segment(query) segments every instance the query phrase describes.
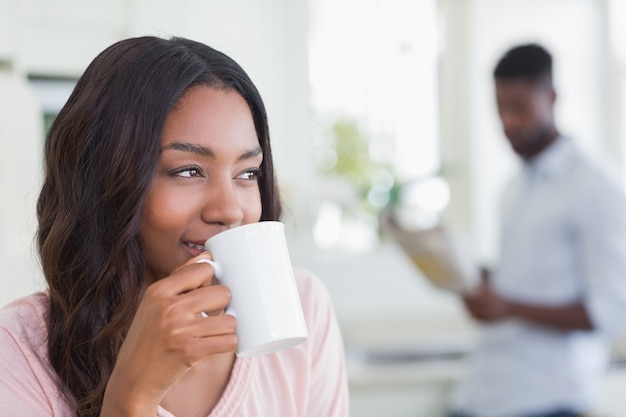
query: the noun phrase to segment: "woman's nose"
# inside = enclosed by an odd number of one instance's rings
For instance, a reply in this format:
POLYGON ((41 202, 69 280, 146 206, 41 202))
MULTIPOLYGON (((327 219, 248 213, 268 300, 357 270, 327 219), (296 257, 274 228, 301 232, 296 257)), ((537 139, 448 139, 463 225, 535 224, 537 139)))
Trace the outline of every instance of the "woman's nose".
POLYGON ((210 191, 207 192, 207 197, 205 205, 201 214, 203 222, 210 223, 217 223, 229 226, 236 226, 241 224, 244 218, 244 212, 237 195, 237 193, 231 181, 220 181, 220 184, 213 184, 210 191))

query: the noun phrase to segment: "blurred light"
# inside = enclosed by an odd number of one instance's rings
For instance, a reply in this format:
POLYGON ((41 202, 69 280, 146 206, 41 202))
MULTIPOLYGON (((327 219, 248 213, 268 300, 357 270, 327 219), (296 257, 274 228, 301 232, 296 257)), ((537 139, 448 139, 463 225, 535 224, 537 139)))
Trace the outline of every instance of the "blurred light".
POLYGON ((389 201, 390 197, 389 188, 385 186, 381 185, 375 185, 369 190, 367 197, 368 202, 374 207, 378 209, 385 207, 389 201))
POLYGON ((313 237, 315 242, 320 248, 327 249, 335 247, 339 241, 341 232, 342 216, 341 209, 338 205, 331 202, 326 202, 321 205, 316 222, 313 229, 313 237))
POLYGON ((346 219, 343 221, 339 245, 339 249, 349 253, 363 253, 373 250, 379 242, 375 226, 376 218, 361 218, 359 219, 346 219))
POLYGON ((423 210, 415 207, 401 206, 395 208, 393 212, 394 220, 400 228, 407 231, 426 230, 433 228, 439 224, 440 216, 438 212, 423 210))
POLYGON ((445 209, 449 203, 450 199, 450 191, 446 182, 442 178, 434 177, 427 180, 412 185, 408 185, 402 189, 400 199, 402 205, 405 206, 413 207, 427 211, 438 213, 445 209))
POLYGON ((338 159, 337 152, 336 154, 335 150, 327 147, 328 148, 321 148, 316 151, 315 156, 315 162, 318 168, 324 171, 329 171, 333 169, 337 163, 338 159))
POLYGON ((393 174, 388 170, 382 169, 375 172, 372 180, 373 184, 380 185, 386 187, 387 189, 391 189, 395 182, 393 174))
POLYGON ((364 214, 356 218, 350 218, 343 216, 342 210, 341 206, 332 202, 325 202, 319 209, 318 217, 313 229, 313 238, 316 245, 323 249, 338 249, 350 253, 362 253, 373 249, 378 243, 378 236, 376 230, 376 217, 364 214))
POLYGON ((387 163, 392 161, 395 152, 394 147, 391 141, 389 140, 371 139, 368 148, 368 153, 371 160, 376 163, 387 163))

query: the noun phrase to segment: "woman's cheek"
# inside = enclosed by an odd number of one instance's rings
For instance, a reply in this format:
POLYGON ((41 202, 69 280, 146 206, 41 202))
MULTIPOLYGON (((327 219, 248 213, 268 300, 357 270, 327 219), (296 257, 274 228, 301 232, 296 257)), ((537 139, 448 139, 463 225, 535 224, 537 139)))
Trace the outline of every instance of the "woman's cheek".
POLYGON ((257 189, 250 193, 246 193, 246 194, 242 202, 242 207, 244 211, 245 223, 254 223, 260 221, 262 210, 261 198, 260 193, 257 186, 257 189))

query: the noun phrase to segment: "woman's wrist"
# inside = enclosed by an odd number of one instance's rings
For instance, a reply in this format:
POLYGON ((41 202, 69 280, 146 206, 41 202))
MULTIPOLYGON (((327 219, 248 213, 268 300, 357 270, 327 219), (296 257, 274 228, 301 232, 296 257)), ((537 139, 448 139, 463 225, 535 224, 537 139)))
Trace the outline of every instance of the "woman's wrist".
POLYGON ((156 417, 159 401, 147 399, 144 395, 130 388, 126 385, 116 383, 115 369, 105 391, 100 417, 156 417))
POLYGON ((119 396, 111 395, 105 392, 100 417, 156 417, 158 405, 152 404, 138 400, 134 400, 130 398, 120 398, 119 396))

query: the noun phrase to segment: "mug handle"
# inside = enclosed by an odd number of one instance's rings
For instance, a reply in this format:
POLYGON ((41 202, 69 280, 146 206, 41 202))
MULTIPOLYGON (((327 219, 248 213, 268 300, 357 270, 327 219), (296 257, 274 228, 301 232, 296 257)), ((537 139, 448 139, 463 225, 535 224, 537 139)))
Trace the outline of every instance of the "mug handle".
MULTIPOLYGON (((215 278, 219 280, 222 275, 222 269, 221 265, 217 262, 212 260, 202 258, 195 263, 207 263, 212 266, 213 270, 214 270, 215 278)), ((224 314, 228 314, 237 318, 237 314, 235 312, 232 308, 230 304, 225 308, 224 314)), ((202 317, 206 318, 209 316, 203 311, 199 313, 202 317)))
POLYGON ((198 263, 206 263, 212 266, 216 278, 219 280, 222 274, 222 269, 221 265, 217 262, 212 260, 202 258, 195 262, 198 263))

